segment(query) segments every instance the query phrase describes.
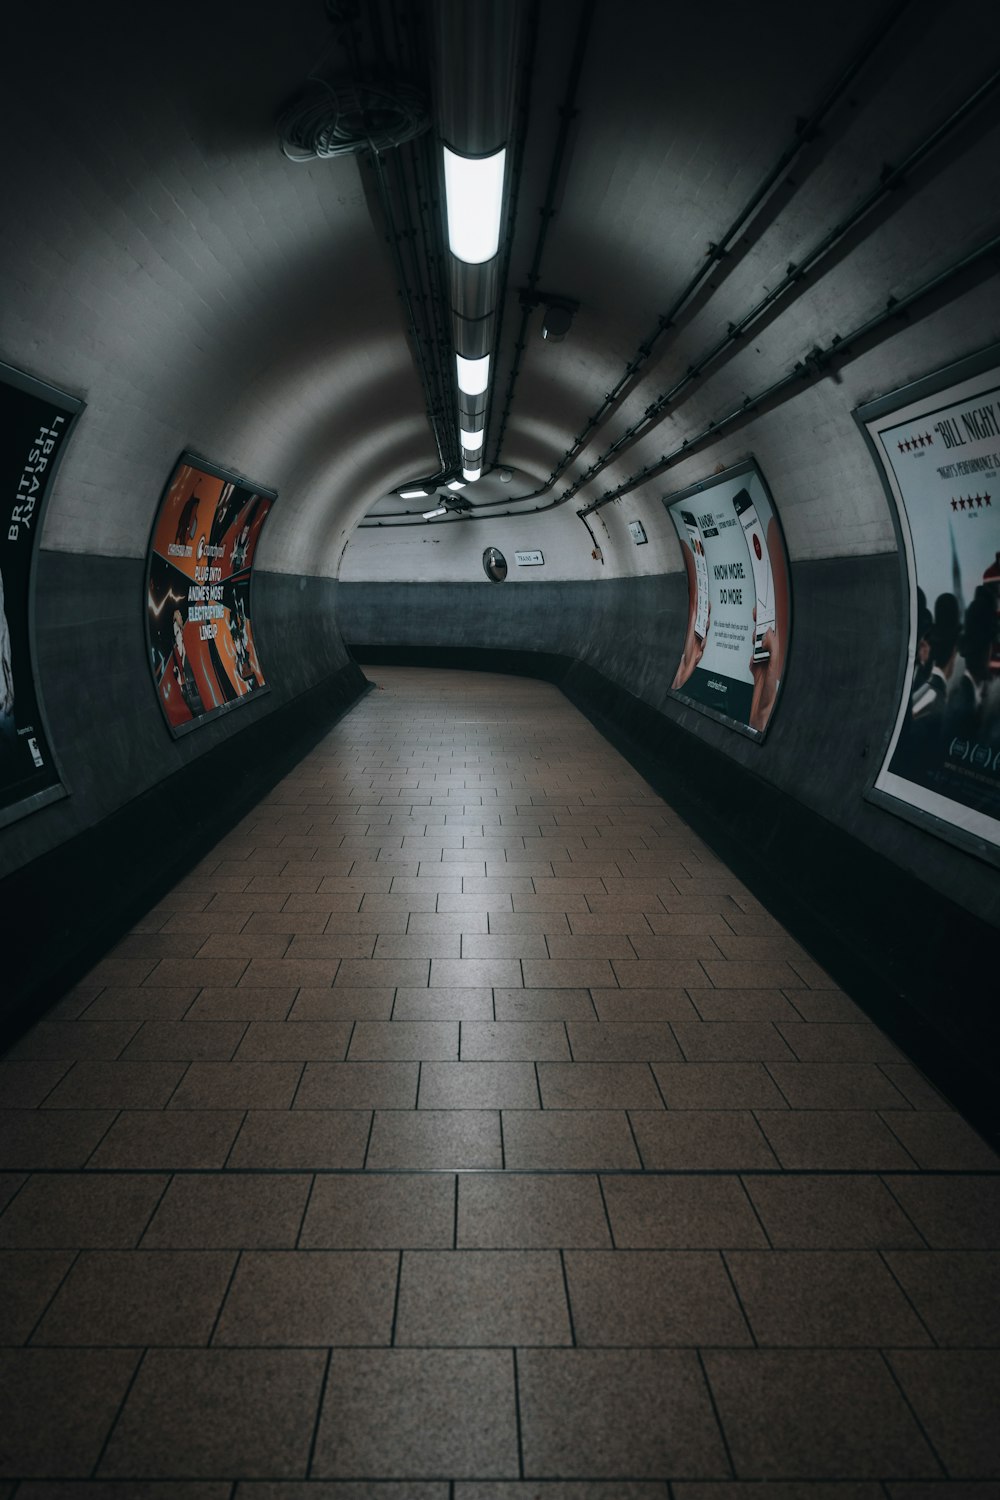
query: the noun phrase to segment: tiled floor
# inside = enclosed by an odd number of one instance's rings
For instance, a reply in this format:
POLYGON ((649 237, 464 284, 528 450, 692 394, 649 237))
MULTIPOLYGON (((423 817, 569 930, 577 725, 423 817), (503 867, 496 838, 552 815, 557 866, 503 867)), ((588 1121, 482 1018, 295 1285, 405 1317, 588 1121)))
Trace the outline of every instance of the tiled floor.
POLYGON ((380 669, 373 693, 0 1064, 0 1500, 606 1500, 995 1500, 1000 1491, 1000 1161, 737 880, 550 685, 501 677, 380 669))

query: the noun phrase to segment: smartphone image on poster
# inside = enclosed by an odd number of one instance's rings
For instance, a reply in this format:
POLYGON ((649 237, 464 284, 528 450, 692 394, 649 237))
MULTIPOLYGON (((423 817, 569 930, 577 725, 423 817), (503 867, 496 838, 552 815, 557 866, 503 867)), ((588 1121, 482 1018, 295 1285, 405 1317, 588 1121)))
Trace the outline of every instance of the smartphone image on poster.
POLYGON ((681 516, 686 528, 695 562, 696 584, 696 598, 695 633, 704 641, 707 632, 709 604, 709 588, 707 564, 701 532, 695 517, 690 512, 681 512, 681 516))
POLYGON ((771 653, 762 644, 765 633, 775 625, 775 594, 771 567, 764 534, 756 508, 748 491, 744 487, 733 498, 734 509, 742 527, 752 569, 756 600, 753 652, 753 661, 767 661, 771 653))

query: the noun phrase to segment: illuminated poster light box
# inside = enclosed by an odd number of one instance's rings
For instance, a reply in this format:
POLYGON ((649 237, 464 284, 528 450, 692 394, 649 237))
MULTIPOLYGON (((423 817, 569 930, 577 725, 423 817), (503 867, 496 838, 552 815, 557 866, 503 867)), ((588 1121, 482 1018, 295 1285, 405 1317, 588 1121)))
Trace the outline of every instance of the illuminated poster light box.
POLYGON ((671 695, 756 740, 762 740, 772 719, 786 671, 791 633, 791 604, 788 559, 779 520, 759 467, 751 460, 681 492, 665 497, 663 502, 678 534, 687 578, 689 602, 687 625, 679 663, 671 687, 671 695))
POLYGON ((182 454, 165 489, 154 526, 148 558, 146 625, 148 658, 161 709, 172 735, 179 736, 267 691, 252 624, 252 577, 255 554, 263 526, 277 495, 189 453, 182 454))

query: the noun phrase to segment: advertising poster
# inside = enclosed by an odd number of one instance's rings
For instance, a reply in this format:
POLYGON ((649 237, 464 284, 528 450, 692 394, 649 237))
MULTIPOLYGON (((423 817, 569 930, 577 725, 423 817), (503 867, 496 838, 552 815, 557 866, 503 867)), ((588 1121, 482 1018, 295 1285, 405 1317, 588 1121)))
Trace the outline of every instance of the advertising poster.
POLYGON ((254 638, 251 605, 252 566, 261 531, 276 496, 185 453, 173 473, 159 508, 151 542, 147 586, 147 632, 150 663, 161 707, 172 732, 177 736, 265 690, 266 685, 254 638))
POLYGON ((54 474, 83 403, 5 365, 0 365, 0 466, 3 480, 2 527, 0 534, 0 827, 65 794, 44 721, 34 670, 32 642, 33 569, 39 546, 42 517, 54 474))
POLYGON ((901 623, 909 648, 888 752, 873 786, 895 811, 935 820, 934 830, 1000 863, 1000 349, 860 409, 856 415, 874 451, 893 502, 909 586, 909 619, 901 623))
POLYGON ((790 642, 791 609, 788 561, 780 526, 759 469, 752 460, 679 494, 663 498, 679 538, 688 581, 689 611, 684 646, 672 686, 673 695, 759 740, 766 733, 778 698, 790 642))

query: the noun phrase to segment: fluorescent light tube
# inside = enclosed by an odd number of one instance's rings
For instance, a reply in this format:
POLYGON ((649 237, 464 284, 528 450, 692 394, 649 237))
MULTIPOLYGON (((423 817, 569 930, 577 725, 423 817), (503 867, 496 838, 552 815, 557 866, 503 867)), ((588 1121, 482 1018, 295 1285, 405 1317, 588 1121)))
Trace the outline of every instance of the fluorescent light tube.
POLYGON ((484 439, 484 429, 477 432, 471 432, 461 428, 461 434, 462 446, 471 452, 474 452, 482 448, 484 439))
POLYGON ((442 506, 427 512, 423 513, 423 518, 427 520, 446 514, 446 507, 442 506))
POLYGON ((443 146, 448 232, 451 251, 458 259, 471 264, 480 264, 493 258, 498 252, 504 186, 505 148, 487 158, 474 158, 458 155, 443 146))
POLYGON ((447 486, 448 490, 456 491, 465 487, 465 483, 463 481, 455 480, 448 483, 447 486))
POLYGON ((456 354, 457 375, 459 389, 467 396, 477 396, 483 394, 487 389, 489 378, 490 357, 488 354, 478 359, 467 359, 460 355, 456 354))
POLYGON ((479 480, 481 475, 481 467, 473 469, 463 468, 463 474, 466 480, 470 482, 475 482, 479 480))
POLYGON ((399 496, 404 499, 425 498, 431 493, 421 488, 416 488, 398 492, 399 496))

